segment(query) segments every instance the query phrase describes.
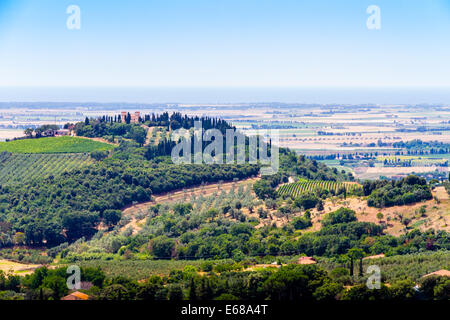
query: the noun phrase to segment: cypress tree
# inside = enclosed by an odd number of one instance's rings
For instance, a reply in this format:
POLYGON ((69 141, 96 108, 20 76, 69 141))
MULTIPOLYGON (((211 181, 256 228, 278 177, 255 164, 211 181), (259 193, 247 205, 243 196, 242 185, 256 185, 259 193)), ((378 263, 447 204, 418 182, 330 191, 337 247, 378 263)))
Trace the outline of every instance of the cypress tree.
POLYGON ((195 281, 194 283, 194 278, 191 278, 189 289, 189 300, 195 301, 196 300, 197 300, 196 290, 195 281))

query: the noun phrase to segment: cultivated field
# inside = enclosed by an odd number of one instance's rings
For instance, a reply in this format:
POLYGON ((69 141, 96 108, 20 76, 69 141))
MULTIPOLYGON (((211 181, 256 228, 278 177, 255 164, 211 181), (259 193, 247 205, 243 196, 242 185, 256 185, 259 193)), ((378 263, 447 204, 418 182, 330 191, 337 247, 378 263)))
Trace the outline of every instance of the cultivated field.
POLYGON ((93 163, 93 161, 88 154, 13 154, 4 152, 0 154, 0 185, 28 182, 43 177, 60 174, 64 172, 80 168, 93 163))
MULTIPOLYGON (((419 156, 415 156, 409 166, 385 167, 382 156, 389 157, 398 157, 398 153, 407 154, 408 150, 394 147, 393 143, 406 142, 416 140, 430 142, 434 141, 449 145, 450 141, 449 129, 450 111, 449 107, 419 106, 341 106, 337 105, 319 106, 274 106, 270 108, 263 106, 253 106, 248 110, 241 109, 241 114, 245 115, 245 121, 237 115, 238 111, 222 110, 229 120, 248 135, 258 134, 258 130, 265 129, 277 129, 271 132, 272 139, 278 136, 280 146, 292 148, 301 154, 313 157, 322 156, 325 161, 338 159, 337 164, 331 164, 340 170, 344 169, 354 173, 357 179, 375 179, 383 176, 390 177, 415 173, 424 173, 430 179, 438 176, 435 171, 448 170, 448 165, 442 165, 448 158, 448 153, 444 152, 433 153, 433 159, 427 159, 428 155, 419 151, 419 156), (362 161, 356 156, 363 156, 373 161, 362 161), (355 161, 343 156, 352 155, 355 161), (337 158, 324 158, 331 155, 337 156, 337 158)), ((217 109, 210 112, 217 114, 217 109)))
POLYGON ((285 195, 290 195, 296 197, 306 193, 313 192, 321 190, 325 190, 330 192, 337 193, 342 189, 346 188, 345 189, 347 193, 354 193, 362 189, 361 185, 353 182, 340 182, 328 181, 306 180, 303 179, 297 182, 286 184, 281 185, 278 190, 278 194, 282 196, 285 195))
POLYGON ((12 140, 10 139, 18 138, 24 136, 23 130, 19 129, 0 129, 0 141, 4 141, 7 139, 12 140))
POLYGON ((114 147, 112 145, 88 139, 84 139, 76 137, 65 136, 63 137, 54 137, 34 139, 17 140, 8 142, 0 142, 0 152, 5 151, 13 153, 21 153, 25 154, 36 153, 86 153, 94 151, 106 150, 110 150, 114 147))

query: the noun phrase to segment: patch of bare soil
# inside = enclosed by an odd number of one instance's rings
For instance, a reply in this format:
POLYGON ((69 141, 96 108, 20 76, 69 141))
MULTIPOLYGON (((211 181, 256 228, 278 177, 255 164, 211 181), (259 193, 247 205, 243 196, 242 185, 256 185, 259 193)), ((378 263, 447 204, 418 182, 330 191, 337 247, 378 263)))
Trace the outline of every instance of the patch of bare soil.
POLYGON ((435 196, 440 200, 442 201, 449 200, 449 195, 447 191, 444 186, 439 186, 434 189, 435 196))

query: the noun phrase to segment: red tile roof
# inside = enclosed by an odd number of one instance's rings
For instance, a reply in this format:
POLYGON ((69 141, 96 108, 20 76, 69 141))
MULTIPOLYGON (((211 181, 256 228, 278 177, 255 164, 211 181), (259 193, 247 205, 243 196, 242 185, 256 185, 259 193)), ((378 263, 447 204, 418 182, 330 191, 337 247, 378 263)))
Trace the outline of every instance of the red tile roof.
POLYGON ((60 299, 63 300, 89 300, 89 296, 88 295, 78 291, 76 291, 60 299))

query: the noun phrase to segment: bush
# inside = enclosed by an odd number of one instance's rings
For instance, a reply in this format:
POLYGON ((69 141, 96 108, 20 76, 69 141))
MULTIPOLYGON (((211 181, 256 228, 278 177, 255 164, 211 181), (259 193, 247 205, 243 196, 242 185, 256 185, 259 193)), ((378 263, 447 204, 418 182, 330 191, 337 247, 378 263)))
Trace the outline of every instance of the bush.
POLYGON ((296 230, 300 230, 305 229, 311 226, 312 226, 311 219, 309 219, 306 217, 297 217, 293 219, 292 224, 293 226, 296 230))
POLYGON ((275 189, 272 187, 268 181, 262 179, 254 183, 253 188, 254 191, 258 198, 265 200, 266 199, 275 199, 277 194, 275 189))
POLYGON ((150 245, 152 254, 159 258, 168 258, 172 257, 172 255, 175 245, 175 241, 172 239, 168 238, 165 236, 162 236, 155 238, 150 241, 150 245))
POLYGON ((104 211, 103 216, 104 221, 108 226, 112 226, 117 224, 121 219, 122 215, 122 212, 119 210, 115 210, 109 209, 104 211))
POLYGON ((108 151, 104 151, 98 150, 100 151, 95 151, 91 152, 91 158, 96 159, 94 160, 100 161, 108 157, 109 152, 108 151))
POLYGON ((320 199, 315 195, 311 193, 305 193, 307 194, 303 194, 299 197, 294 200, 294 205, 298 207, 298 208, 311 209, 313 208, 319 203, 320 199))
POLYGON ((210 261, 204 261, 201 265, 201 270, 204 272, 211 272, 213 269, 213 263, 210 261))
POLYGON ((341 207, 343 208, 340 208, 334 212, 328 213, 324 218, 322 222, 322 226, 327 226, 335 224, 352 222, 356 220, 355 211, 351 210, 352 209, 345 208, 341 207))

